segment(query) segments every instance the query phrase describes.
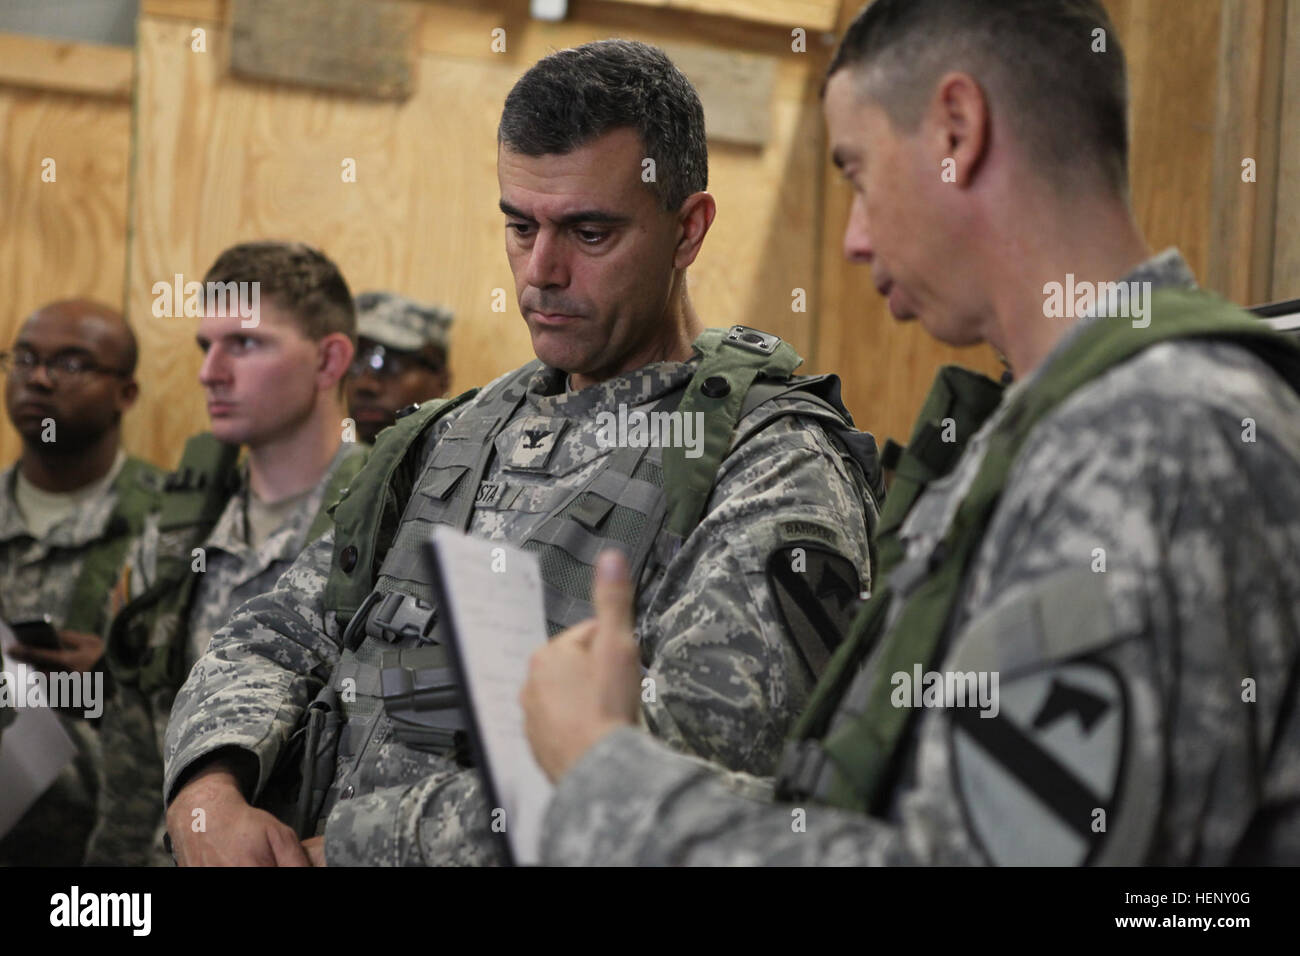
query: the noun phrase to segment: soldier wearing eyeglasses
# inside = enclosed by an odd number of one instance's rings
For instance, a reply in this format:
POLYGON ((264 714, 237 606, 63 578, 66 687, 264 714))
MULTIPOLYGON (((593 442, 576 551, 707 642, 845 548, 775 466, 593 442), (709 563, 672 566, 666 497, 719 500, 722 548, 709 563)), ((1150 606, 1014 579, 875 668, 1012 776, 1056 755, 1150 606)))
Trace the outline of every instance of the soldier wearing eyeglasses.
POLYGON ((363 293, 356 298, 358 329, 358 350, 350 371, 348 386, 349 413, 356 423, 358 438, 372 443, 380 430, 393 424, 400 409, 446 394, 450 387, 450 373, 448 365, 448 334, 454 316, 447 310, 435 305, 425 305, 393 293, 380 291, 363 293))
MULTIPOLYGON (((122 560, 139 532, 161 475, 151 464, 126 456, 120 441, 122 415, 135 403, 139 389, 134 379, 137 351, 135 337, 121 315, 108 306, 85 300, 66 300, 42 306, 24 322, 10 351, 0 353, 8 415, 23 441, 20 461, 0 474, 0 585, 5 619, 11 623, 47 619, 56 630, 61 647, 48 649, 20 644, 9 649, 6 656, 58 674, 91 672, 101 665, 104 644, 101 636, 114 609, 112 592, 122 560)), ((85 719, 82 711, 60 711, 63 724, 77 745, 77 757, 0 843, 0 863, 79 865, 94 818, 100 748, 97 722, 85 719)))

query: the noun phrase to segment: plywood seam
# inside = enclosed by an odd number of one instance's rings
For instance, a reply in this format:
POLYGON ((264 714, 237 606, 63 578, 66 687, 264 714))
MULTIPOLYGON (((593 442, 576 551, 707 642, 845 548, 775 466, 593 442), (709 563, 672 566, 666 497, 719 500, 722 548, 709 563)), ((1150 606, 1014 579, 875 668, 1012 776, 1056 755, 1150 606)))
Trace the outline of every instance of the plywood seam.
POLYGON ((83 94, 125 100, 129 98, 133 82, 133 56, 130 48, 51 39, 22 34, 0 33, 0 84, 83 94))

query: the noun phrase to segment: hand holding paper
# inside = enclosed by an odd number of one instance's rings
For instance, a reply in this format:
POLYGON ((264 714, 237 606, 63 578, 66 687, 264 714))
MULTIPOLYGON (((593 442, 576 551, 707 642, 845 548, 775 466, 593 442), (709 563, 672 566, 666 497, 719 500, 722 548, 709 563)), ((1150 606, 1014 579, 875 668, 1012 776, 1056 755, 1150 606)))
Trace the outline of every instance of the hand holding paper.
POLYGON ((563 775, 591 746, 617 727, 636 724, 639 716, 640 652, 632 636, 634 592, 623 555, 617 551, 604 551, 599 558, 593 588, 596 617, 564 631, 533 654, 527 682, 521 694, 527 736, 538 763, 553 782, 563 775))

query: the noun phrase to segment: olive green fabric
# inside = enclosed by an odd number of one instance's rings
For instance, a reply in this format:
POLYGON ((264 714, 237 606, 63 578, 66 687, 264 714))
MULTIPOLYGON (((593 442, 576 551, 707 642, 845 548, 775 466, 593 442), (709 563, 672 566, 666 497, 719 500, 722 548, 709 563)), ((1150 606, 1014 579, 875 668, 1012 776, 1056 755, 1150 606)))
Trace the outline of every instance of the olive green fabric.
POLYGON ((427 401, 380 433, 369 456, 330 511, 335 530, 334 554, 324 596, 324 606, 337 614, 341 629, 346 626, 373 588, 375 576, 392 541, 403 510, 418 477, 420 464, 414 451, 418 451, 422 437, 440 418, 474 397, 479 390, 472 389, 454 398, 427 401))
POLYGON ((112 622, 105 652, 115 681, 137 685, 147 693, 162 687, 176 687, 183 677, 183 641, 172 641, 169 646, 151 646, 149 639, 155 620, 164 615, 176 615, 182 621, 191 601, 197 577, 190 571, 190 550, 201 545, 239 485, 238 446, 221 442, 208 432, 189 438, 177 469, 165 479, 159 507, 159 535, 183 535, 183 545, 160 551, 153 585, 128 603, 112 622))
POLYGON ((708 329, 695 341, 694 346, 700 355, 699 367, 683 394, 678 410, 684 416, 698 412, 704 413, 703 449, 699 458, 687 458, 685 447, 664 448, 663 463, 664 479, 669 505, 666 528, 680 539, 685 539, 700 521, 715 482, 718 469, 730 446, 750 387, 761 376, 782 380, 789 378, 803 360, 789 344, 778 340, 770 355, 727 340, 730 334, 720 329, 708 329), (710 395, 710 390, 723 393, 710 395))
POLYGON ((113 483, 112 489, 117 498, 115 509, 104 535, 90 546, 72 594, 63 626, 69 630, 101 634, 109 623, 104 618, 106 599, 117 581, 129 547, 142 531, 146 518, 156 503, 162 476, 161 470, 139 459, 127 458, 113 483))
MULTIPOLYGON (((969 564, 980 543, 1020 449, 1037 424, 1078 389, 1152 345, 1175 339, 1198 337, 1233 341, 1254 351, 1300 391, 1300 348, 1230 303, 1195 290, 1161 289, 1153 295, 1149 327, 1136 328, 1123 319, 1093 319, 1030 385, 1009 400, 1013 402, 992 433, 981 466, 923 580, 910 593, 887 634, 880 638, 894 598, 890 587, 881 588, 859 614, 853 632, 833 658, 799 724, 777 790, 787 796, 813 795, 825 803, 866 812, 881 812, 914 709, 895 707, 890 700, 891 674, 933 667, 969 564), (846 690, 879 638, 872 683, 864 701, 846 701, 846 690)), ((945 369, 924 410, 932 416, 952 394, 953 376, 945 369)), ((984 418, 993 411, 986 398, 994 393, 984 385, 958 387, 970 398, 980 392, 984 418)), ((937 473, 915 472, 908 509, 937 473)), ((904 516, 901 505, 889 515, 888 534, 895 539, 904 516)), ((880 546, 897 563, 902 547, 896 540, 880 546)), ((915 432, 926 433, 926 421, 915 432)))

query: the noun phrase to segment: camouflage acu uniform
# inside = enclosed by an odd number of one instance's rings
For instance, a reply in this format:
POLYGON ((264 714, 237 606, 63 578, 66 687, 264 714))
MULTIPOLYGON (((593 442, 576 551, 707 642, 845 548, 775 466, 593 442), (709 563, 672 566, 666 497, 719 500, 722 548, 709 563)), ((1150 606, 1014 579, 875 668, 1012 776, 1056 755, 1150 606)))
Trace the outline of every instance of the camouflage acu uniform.
MULTIPOLYGON (((111 598, 107 590, 101 596, 102 606, 95 608, 73 608, 73 595, 79 583, 87 554, 106 538, 124 533, 120 511, 120 482, 128 475, 152 488, 162 472, 145 462, 129 458, 102 496, 89 501, 38 539, 29 532, 15 499, 17 465, 0 473, 0 600, 8 621, 32 620, 48 614, 54 626, 102 634, 106 628, 111 598)), ((77 746, 77 756, 0 844, 0 862, 21 865, 81 865, 93 822, 101 761, 100 729, 79 715, 60 712, 61 722, 77 746)))
MULTIPOLYGON (((144 695, 137 687, 118 685, 103 716, 104 776, 95 829, 87 853, 87 863, 125 865, 170 864, 171 859, 162 848, 163 808, 161 801, 163 743, 176 687, 144 695)), ((307 533, 320 509, 332 475, 347 458, 364 453, 364 446, 344 442, 311 493, 306 495, 282 525, 255 550, 249 544, 246 512, 248 490, 246 466, 240 491, 231 499, 203 544, 205 568, 196 588, 185 625, 161 615, 151 625, 151 640, 167 643, 179 641, 186 643, 186 665, 194 663, 189 648, 195 641, 205 644, 246 600, 270 590, 307 544, 307 533)), ((159 533, 156 517, 148 525, 132 557, 132 598, 144 592, 151 583, 159 554, 184 546, 159 533)))
MULTIPOLYGON (((904 766, 878 817, 812 805, 775 804, 738 795, 731 780, 701 762, 684 759, 631 728, 600 741, 561 781, 548 814, 544 858, 552 863, 725 864, 1300 863, 1300 715, 1294 707, 1300 601, 1300 397, 1261 359, 1232 343, 1184 340, 1155 345, 1079 389, 1037 425, 1016 461, 966 580, 940 658, 944 669, 1000 671, 1000 714, 990 719, 957 707, 923 710, 904 746, 904 766)), ((992 420, 978 433, 957 468, 922 495, 902 530, 909 558, 924 557, 940 538, 982 457, 992 420)), ((1192 283, 1182 259, 1171 250, 1127 278, 1161 285, 1192 283)), ((1072 332, 1019 388, 1028 390, 1067 344, 1072 332)))
MULTIPOLYGON (((675 554, 662 532, 639 580, 637 617, 643 664, 655 687, 655 699, 644 704, 644 721, 667 745, 757 773, 771 772, 783 738, 811 688, 810 673, 783 627, 767 573, 768 558, 811 533, 846 566, 852 593, 869 581, 867 528, 876 518, 842 453, 819 421, 797 414, 779 418, 726 454, 701 523, 675 554)), ((178 696, 168 734, 166 793, 171 796, 178 778, 195 761, 220 747, 237 746, 258 756, 260 792, 305 709, 340 658, 340 629, 322 599, 334 545, 329 536, 312 545, 269 593, 247 604, 219 633, 178 696)), ((362 775, 340 754, 335 786, 342 794, 323 825, 329 865, 479 863, 499 860, 478 775, 444 756, 418 751, 396 740, 388 718, 367 725, 365 714, 352 713, 343 734, 362 737, 370 771, 362 775)), ((529 382, 521 405, 495 440, 495 457, 481 486, 494 506, 475 506, 469 530, 476 536, 518 543, 538 521, 543 502, 582 487, 607 451, 598 440, 599 412, 648 409, 691 377, 694 363, 657 363, 577 392, 566 392, 563 372, 542 368, 529 382), (549 458, 549 477, 527 471, 549 458)), ((427 535, 430 525, 415 519, 423 493, 434 496, 437 469, 426 466, 392 548, 427 535)), ((437 424, 425 448, 426 461, 435 461, 441 444, 464 439, 455 426, 496 384, 437 424)), ((367 635, 354 657, 375 662, 386 645, 367 635)), ((842 611, 852 606, 853 593, 837 595, 842 611)))

